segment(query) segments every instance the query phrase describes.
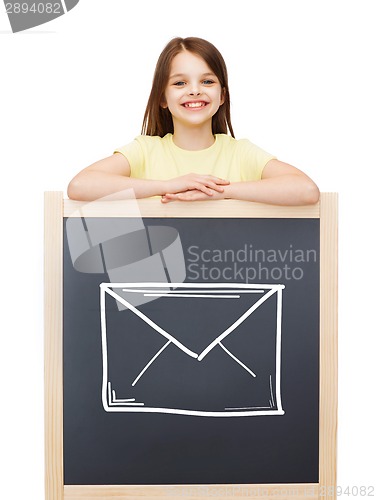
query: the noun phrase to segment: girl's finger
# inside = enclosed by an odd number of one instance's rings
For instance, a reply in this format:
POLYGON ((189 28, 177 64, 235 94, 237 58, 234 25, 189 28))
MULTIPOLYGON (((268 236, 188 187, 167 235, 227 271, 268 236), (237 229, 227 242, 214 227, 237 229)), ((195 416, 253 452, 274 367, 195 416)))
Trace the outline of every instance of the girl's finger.
POLYGON ((214 195, 213 194, 213 190, 204 185, 198 185, 197 189, 210 196, 214 195))
POLYGON ((227 180, 217 177, 209 175, 209 176, 206 177, 211 180, 216 184, 228 184, 231 183, 227 180))
POLYGON ((224 188, 222 186, 212 182, 208 182, 206 185, 208 188, 216 191, 223 192, 224 190, 224 188))

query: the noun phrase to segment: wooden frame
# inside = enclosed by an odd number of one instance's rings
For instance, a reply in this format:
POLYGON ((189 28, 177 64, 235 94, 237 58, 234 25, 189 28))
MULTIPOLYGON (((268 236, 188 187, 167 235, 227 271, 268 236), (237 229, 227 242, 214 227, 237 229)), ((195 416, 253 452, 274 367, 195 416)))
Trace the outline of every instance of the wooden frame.
MULTIPOLYGON (((230 200, 212 202, 178 203, 163 205, 156 199, 137 200, 142 217, 224 217, 279 218, 320 218, 320 393, 319 434, 319 484, 278 484, 146 486, 64 486, 63 467, 63 349, 62 299, 63 281, 63 218, 71 216, 86 203, 63 200, 62 192, 45 192, 45 496, 46 500, 128 499, 141 497, 145 499, 181 497, 198 500, 213 496, 257 498, 271 496, 276 500, 309 498, 316 499, 332 499, 336 497, 337 369, 337 256, 338 249, 337 230, 337 193, 323 193, 318 205, 303 207, 282 207, 230 200)), ((85 217, 97 216, 127 217, 127 201, 92 202, 85 210, 85 217)))

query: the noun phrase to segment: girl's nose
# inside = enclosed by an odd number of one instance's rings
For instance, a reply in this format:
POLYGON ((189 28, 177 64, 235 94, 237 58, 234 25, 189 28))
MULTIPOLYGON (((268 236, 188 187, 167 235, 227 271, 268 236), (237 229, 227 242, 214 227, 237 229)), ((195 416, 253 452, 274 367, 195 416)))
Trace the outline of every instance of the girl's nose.
POLYGON ((199 95, 201 94, 199 85, 194 83, 192 83, 189 90, 189 95, 199 95))

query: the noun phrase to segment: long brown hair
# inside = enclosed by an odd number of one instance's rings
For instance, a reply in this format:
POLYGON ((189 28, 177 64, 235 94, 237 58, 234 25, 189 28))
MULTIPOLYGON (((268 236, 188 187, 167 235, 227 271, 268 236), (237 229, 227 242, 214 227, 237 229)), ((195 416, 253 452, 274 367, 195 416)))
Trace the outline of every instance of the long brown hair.
POLYGON ((176 37, 169 42, 160 55, 156 65, 152 86, 145 113, 141 133, 145 135, 158 136, 162 137, 168 133, 173 133, 173 123, 171 114, 168 109, 161 106, 164 97, 164 93, 168 82, 172 61, 175 56, 184 50, 191 52, 201 57, 215 74, 219 81, 223 92, 224 102, 220 107, 212 119, 212 134, 222 133, 227 134, 229 131, 233 138, 234 136, 230 115, 230 96, 228 84, 228 78, 226 65, 222 56, 216 47, 209 42, 203 39, 195 37, 182 38, 176 37))

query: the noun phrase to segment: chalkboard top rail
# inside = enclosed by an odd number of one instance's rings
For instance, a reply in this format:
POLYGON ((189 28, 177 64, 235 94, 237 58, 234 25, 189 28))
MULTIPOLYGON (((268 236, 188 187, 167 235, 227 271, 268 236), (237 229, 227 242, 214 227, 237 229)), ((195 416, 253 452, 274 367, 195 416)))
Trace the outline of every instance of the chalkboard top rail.
MULTIPOLYGON (((215 218, 225 217, 256 218, 319 218, 322 200, 332 193, 322 193, 320 202, 314 205, 304 206, 280 206, 235 200, 223 200, 195 202, 174 202, 167 204, 162 204, 160 200, 155 198, 141 199, 136 201, 141 217, 158 217, 215 218)), ((63 199, 63 213, 65 217, 124 217, 135 216, 135 200, 98 201, 90 202, 80 202, 67 199, 63 199)))

